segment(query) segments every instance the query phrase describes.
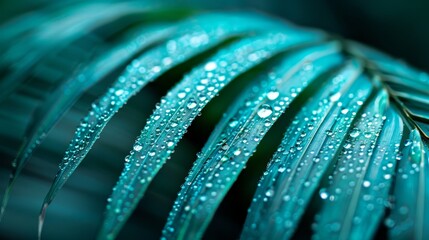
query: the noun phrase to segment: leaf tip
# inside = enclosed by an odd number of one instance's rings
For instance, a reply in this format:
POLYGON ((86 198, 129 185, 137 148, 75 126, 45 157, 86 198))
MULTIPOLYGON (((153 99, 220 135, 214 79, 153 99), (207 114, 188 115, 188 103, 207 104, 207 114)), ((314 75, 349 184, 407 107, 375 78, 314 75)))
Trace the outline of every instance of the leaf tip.
POLYGON ((9 200, 10 192, 15 181, 15 174, 12 173, 10 176, 10 178, 7 186, 4 193, 2 200, 0 214, 0 222, 2 221, 5 211, 6 208, 9 200))
POLYGON ((38 232, 38 240, 41 240, 41 236, 43 228, 45 218, 46 214, 47 208, 49 205, 48 203, 44 203, 41 210, 39 215, 38 232))

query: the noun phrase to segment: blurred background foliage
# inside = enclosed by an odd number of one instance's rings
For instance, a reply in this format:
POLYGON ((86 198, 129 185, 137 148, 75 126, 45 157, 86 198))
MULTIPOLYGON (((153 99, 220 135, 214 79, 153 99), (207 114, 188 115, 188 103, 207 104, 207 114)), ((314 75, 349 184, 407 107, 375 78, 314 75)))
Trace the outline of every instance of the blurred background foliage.
MULTIPOLYGON (((197 0, 143 0, 149 4, 198 8, 202 9, 231 10, 253 10, 260 11, 286 19, 300 25, 319 28, 352 39, 365 43, 405 60, 415 66, 429 71, 429 62, 426 58, 429 54, 429 33, 428 29, 429 17, 429 2, 425 0, 344 0, 220 0, 213 1, 197 0)), ((60 1, 44 0, 18 0, 14 1, 2 0, 0 21, 3 22, 18 14, 44 7, 48 4, 77 2, 81 0, 64 0, 60 1)), ((109 0, 93 0, 93 2, 109 2, 109 0)), ((110 2, 118 2, 118 0, 110 0, 110 2)))
MULTIPOLYGON (((319 28, 373 46, 429 72, 429 31, 427 25, 429 21, 429 0, 381 0, 377 1, 327 0, 220 0, 213 1, 193 0, 146 1, 148 4, 167 6, 172 9, 225 10, 246 10, 259 11, 288 20, 300 25, 319 28)), ((168 90, 193 64, 189 64, 164 74, 159 81, 151 84, 129 102, 126 107, 113 118, 88 156, 60 193, 50 209, 45 224, 44 239, 93 239, 101 222, 107 198, 123 167, 123 160, 155 105, 168 90)), ((78 123, 88 109, 91 102, 104 91, 121 71, 109 75, 106 81, 90 89, 49 134, 47 139, 35 153, 17 183, 4 218, 0 224, 0 239, 35 239, 37 235, 37 218, 43 198, 57 170, 58 165, 78 123)), ((236 89, 240 88, 240 81, 222 90, 221 97, 210 103, 203 112, 203 117, 197 118, 190 128, 171 159, 156 178, 135 213, 120 234, 118 239, 158 239, 177 193, 193 161, 223 112, 234 98, 236 89)), ((283 128, 279 122, 267 136, 220 207, 206 234, 206 239, 237 239, 258 180, 281 137, 274 132, 282 132, 283 128)), ((47 74, 35 71, 29 74, 27 89, 20 89, 19 94, 12 95, 0 104, 0 188, 5 189, 11 162, 17 151, 34 112, 43 96, 33 96, 30 90, 35 86, 42 88, 47 86, 38 86, 37 74, 47 74)), ((10 20, 19 15, 53 6, 74 3, 79 0, 54 1, 50 0, 1 0, 0 5, 0 24, 10 24, 10 20)), ((104 42, 104 47, 113 46, 116 40, 114 36, 104 42)), ((295 237, 303 237, 308 229, 299 229, 295 237)), ((96 30, 101 37, 108 28, 96 30)), ((13 42, 0 47, 13 46, 13 42)), ((384 237, 382 231, 378 237, 384 237)))

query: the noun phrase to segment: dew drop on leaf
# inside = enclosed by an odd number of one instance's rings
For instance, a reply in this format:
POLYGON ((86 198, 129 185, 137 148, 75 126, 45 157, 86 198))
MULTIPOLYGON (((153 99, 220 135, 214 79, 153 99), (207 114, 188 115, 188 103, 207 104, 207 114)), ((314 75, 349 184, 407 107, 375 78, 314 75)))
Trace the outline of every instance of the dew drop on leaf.
POLYGON ((186 95, 186 93, 184 92, 179 92, 177 96, 179 97, 177 98, 183 99, 186 95))
POLYGON ((132 148, 136 151, 140 151, 142 148, 142 146, 140 145, 136 145, 132 148))
POLYGON ((205 70, 208 71, 212 71, 217 68, 217 64, 214 62, 208 62, 205 66, 205 70))
POLYGON ((326 191, 326 189, 322 188, 324 189, 320 189, 319 194, 322 199, 327 199, 329 195, 328 194, 326 191))
POLYGON ((350 134, 351 137, 354 138, 358 137, 360 134, 360 130, 356 128, 352 130, 350 134))
POLYGON ((267 93, 267 98, 270 100, 274 100, 279 96, 279 92, 275 91, 271 91, 267 93))
POLYGON ((273 112, 271 106, 267 104, 265 104, 261 106, 257 113, 259 117, 264 118, 265 118, 269 117, 272 113, 273 112))
POLYGON ((334 94, 329 97, 329 98, 331 102, 335 102, 339 100, 341 96, 341 94, 342 93, 338 92, 334 94))
POLYGON ((197 102, 196 104, 195 100, 190 100, 187 105, 188 110, 189 109, 192 109, 196 107, 197 106, 197 102))

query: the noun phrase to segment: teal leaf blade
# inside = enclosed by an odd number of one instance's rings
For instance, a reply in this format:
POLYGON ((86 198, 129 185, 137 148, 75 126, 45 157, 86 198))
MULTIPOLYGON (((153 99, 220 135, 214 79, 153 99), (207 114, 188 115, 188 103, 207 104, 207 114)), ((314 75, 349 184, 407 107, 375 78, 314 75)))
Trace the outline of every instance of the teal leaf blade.
POLYGON ((423 139, 417 129, 413 129, 405 141, 401 159, 398 164, 398 169, 393 193, 394 201, 391 213, 386 220, 386 224, 389 229, 389 237, 392 239, 425 239, 429 234, 428 229, 429 221, 428 217, 429 191, 429 171, 427 166, 429 162, 428 151, 429 149, 427 143, 423 139))
POLYGON ((359 120, 349 133, 350 150, 341 152, 334 169, 329 178, 329 186, 320 190, 320 196, 323 200, 322 208, 316 217, 315 233, 314 238, 319 239, 331 238, 336 239, 371 239, 375 233, 376 229, 384 214, 385 205, 388 200, 388 195, 394 172, 398 149, 402 138, 401 134, 403 127, 402 121, 389 105, 386 91, 380 91, 372 102, 360 116, 359 120), (385 121, 388 115, 390 120, 385 121))
POLYGON ((39 107, 36 111, 32 123, 26 131, 26 138, 21 146, 19 151, 12 164, 13 168, 9 183, 2 201, 2 213, 7 205, 9 195, 14 183, 29 159, 33 151, 44 139, 49 131, 58 121, 61 117, 77 100, 86 90, 101 80, 112 71, 137 52, 162 39, 171 30, 165 29, 165 25, 160 27, 147 30, 142 36, 133 36, 124 40, 124 43, 115 48, 110 49, 82 70, 80 74, 76 74, 69 80, 67 80, 56 89, 39 107))

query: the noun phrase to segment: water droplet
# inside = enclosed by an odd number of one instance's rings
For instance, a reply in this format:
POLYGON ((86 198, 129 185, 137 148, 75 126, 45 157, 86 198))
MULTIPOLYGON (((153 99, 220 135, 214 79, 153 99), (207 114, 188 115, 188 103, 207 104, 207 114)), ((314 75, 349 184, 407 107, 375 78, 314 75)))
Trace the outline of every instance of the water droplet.
POLYGON ((270 100, 274 100, 279 96, 279 92, 275 91, 271 91, 267 93, 267 98, 270 100))
POLYGON ((239 121, 233 121, 229 123, 230 128, 231 127, 233 127, 237 126, 238 122, 239 121))
POLYGON ((360 134, 360 133, 359 129, 355 128, 354 128, 350 134, 351 137, 354 138, 358 137, 360 134))
POLYGON ((205 86, 201 85, 197 85, 196 88, 197 91, 201 91, 205 89, 205 86))
POLYGON ((286 202, 291 200, 291 199, 290 195, 286 195, 282 198, 284 199, 282 200, 286 202))
POLYGON ((177 97, 178 95, 178 98, 183 99, 186 95, 186 93, 185 92, 182 92, 178 93, 177 97))
POLYGON ((369 187, 371 184, 371 182, 366 180, 366 181, 363 182, 363 186, 365 187, 369 187))
POLYGON ((265 194, 267 197, 270 197, 274 195, 274 190, 270 189, 271 190, 267 190, 265 194))
POLYGON ((410 146, 412 143, 413 142, 409 139, 408 138, 405 142, 404 146, 410 146))
POLYGON ((197 106, 197 102, 196 104, 195 100, 192 99, 188 102, 187 107, 188 109, 192 109, 196 107, 197 106))
POLYGON ((152 69, 152 71, 156 73, 160 72, 161 68, 160 66, 154 66, 152 69))
POLYGON ((205 66, 205 70, 207 71, 211 71, 217 68, 217 64, 214 62, 208 62, 205 66))
POLYGON ((342 115, 343 114, 347 114, 349 111, 349 109, 345 108, 341 110, 342 115))
POLYGON ((262 105, 258 112, 257 111, 258 116, 262 118, 266 118, 270 116, 272 113, 273 112, 271 106, 267 104, 263 104, 265 105, 262 105))
POLYGON ((115 95, 118 96, 122 95, 124 92, 124 90, 120 89, 115 91, 115 95))
POLYGON ((330 96, 330 98, 329 98, 331 102, 335 102, 339 100, 341 96, 341 93, 337 92, 339 93, 336 93, 330 96))
POLYGON ((132 148, 136 151, 138 151, 142 150, 142 146, 140 145, 136 145, 132 148))
POLYGON ((326 189, 322 188, 321 190, 320 188, 319 194, 322 199, 327 199, 329 196, 327 192, 326 193, 326 189))

